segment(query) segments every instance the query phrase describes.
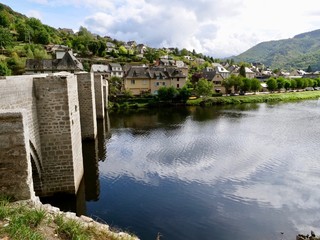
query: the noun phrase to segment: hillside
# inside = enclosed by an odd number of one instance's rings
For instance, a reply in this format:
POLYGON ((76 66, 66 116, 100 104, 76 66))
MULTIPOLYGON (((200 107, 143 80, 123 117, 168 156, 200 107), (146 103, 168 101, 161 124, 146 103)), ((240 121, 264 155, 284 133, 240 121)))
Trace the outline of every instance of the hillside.
POLYGON ((293 38, 275 41, 262 42, 243 53, 233 58, 235 61, 254 62, 260 62, 265 64, 273 69, 278 68, 290 70, 291 69, 307 69, 309 65, 314 70, 320 70, 320 30, 316 30, 314 31, 300 34, 293 37, 293 38))

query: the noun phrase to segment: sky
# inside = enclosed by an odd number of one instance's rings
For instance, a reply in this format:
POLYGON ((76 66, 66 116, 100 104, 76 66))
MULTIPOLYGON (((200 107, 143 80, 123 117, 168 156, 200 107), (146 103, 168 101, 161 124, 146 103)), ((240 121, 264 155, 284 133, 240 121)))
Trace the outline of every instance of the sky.
POLYGON ((30 17, 36 17, 46 24, 56 28, 70 28, 77 32, 80 26, 84 26, 90 31, 101 36, 109 36, 118 40, 125 41, 134 40, 138 43, 142 43, 154 48, 171 47, 183 48, 217 58, 230 57, 241 53, 261 42, 275 40, 291 38, 298 34, 318 29, 320 28, 320 5, 317 0, 221 0, 1 0, 1 3, 6 4, 14 10, 30 17))

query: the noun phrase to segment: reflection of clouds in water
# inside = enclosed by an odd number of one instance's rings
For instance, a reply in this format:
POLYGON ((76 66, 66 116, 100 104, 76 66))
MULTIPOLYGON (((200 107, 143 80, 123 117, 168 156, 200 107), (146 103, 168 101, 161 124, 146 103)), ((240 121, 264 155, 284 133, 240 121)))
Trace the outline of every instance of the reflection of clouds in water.
MULTIPOLYGON (((300 103, 298 109, 296 104, 281 105, 281 118, 278 117, 280 107, 261 105, 259 112, 250 111, 245 114, 231 114, 233 118, 229 118, 230 112, 220 117, 210 121, 195 122, 189 117, 180 128, 170 129, 158 129, 134 137, 129 129, 116 130, 108 143, 107 161, 101 164, 100 169, 101 175, 110 178, 116 178, 120 176, 126 176, 143 183, 155 186, 159 185, 162 179, 172 179, 173 181, 192 182, 214 186, 225 186, 223 193, 226 198, 247 203, 254 202, 264 207, 278 209, 289 213, 290 220, 300 232, 309 232, 312 225, 315 231, 319 225, 319 218, 316 213, 320 208, 320 167, 316 152, 318 148, 318 136, 320 132, 320 128, 316 128, 319 114, 318 105, 311 106, 306 103, 300 103)), ((225 211, 222 207, 219 211, 225 211)))
POLYGON ((264 136, 261 134, 261 144, 256 145, 257 138, 257 134, 250 133, 250 129, 245 129, 249 126, 242 126, 243 131, 236 131, 241 125, 229 125, 226 119, 221 119, 216 122, 207 122, 200 126, 195 124, 191 120, 187 120, 181 129, 174 130, 174 134, 168 134, 164 131, 159 130, 143 135, 132 137, 129 130, 118 131, 113 134, 108 144, 107 165, 102 165, 100 168, 101 173, 111 177, 119 175, 128 175, 138 181, 142 181, 149 184, 152 180, 152 176, 156 175, 162 178, 176 179, 188 182, 199 182, 203 184, 214 184, 218 181, 232 180, 237 181, 242 181, 247 179, 262 167, 268 165, 273 167, 275 161, 273 153, 279 151, 278 146, 264 146, 264 136), (264 157, 260 157, 262 152, 264 152, 264 157))

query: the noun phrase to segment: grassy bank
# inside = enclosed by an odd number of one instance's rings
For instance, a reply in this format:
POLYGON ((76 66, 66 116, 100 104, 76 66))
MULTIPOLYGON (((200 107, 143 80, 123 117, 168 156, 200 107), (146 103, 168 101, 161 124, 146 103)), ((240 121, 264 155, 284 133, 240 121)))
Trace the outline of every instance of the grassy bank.
POLYGON ((129 236, 128 234, 122 233, 117 233, 110 231, 108 225, 101 224, 93 221, 92 219, 85 217, 80 218, 76 217, 70 218, 67 214, 60 212, 51 212, 43 208, 36 207, 29 203, 10 203, 6 198, 0 198, 0 239, 17 240, 25 239, 40 240, 85 240, 89 239, 102 240, 136 240, 137 238, 129 236))
POLYGON ((197 106, 202 105, 206 106, 217 105, 234 104, 249 103, 275 102, 286 101, 293 101, 311 99, 316 99, 320 98, 320 91, 307 91, 303 92, 294 92, 284 93, 262 94, 251 95, 239 96, 228 96, 216 97, 200 98, 193 100, 188 100, 186 105, 193 106, 197 106))

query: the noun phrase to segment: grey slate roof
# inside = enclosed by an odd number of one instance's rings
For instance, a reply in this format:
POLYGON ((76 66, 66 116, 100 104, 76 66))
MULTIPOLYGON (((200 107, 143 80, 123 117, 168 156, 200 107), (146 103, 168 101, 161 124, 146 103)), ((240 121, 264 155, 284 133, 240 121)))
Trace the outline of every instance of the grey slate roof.
POLYGON ((35 59, 27 59, 26 62, 26 70, 29 71, 51 71, 55 72, 60 71, 83 71, 84 69, 82 63, 77 59, 75 57, 70 51, 66 52, 62 59, 47 59, 43 60, 35 59))
POLYGON ((97 64, 93 64, 91 67, 91 72, 105 73, 109 73, 110 71, 109 65, 97 64))

